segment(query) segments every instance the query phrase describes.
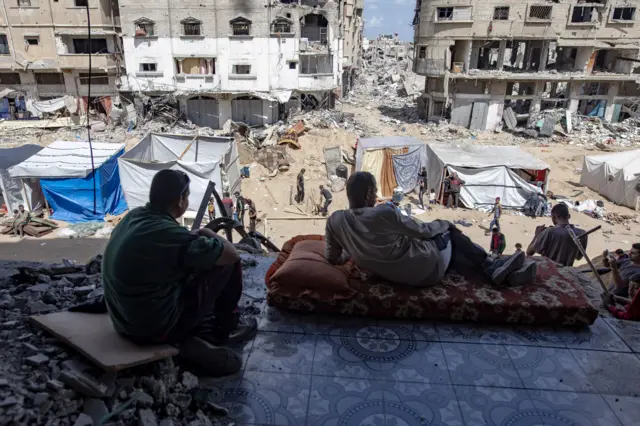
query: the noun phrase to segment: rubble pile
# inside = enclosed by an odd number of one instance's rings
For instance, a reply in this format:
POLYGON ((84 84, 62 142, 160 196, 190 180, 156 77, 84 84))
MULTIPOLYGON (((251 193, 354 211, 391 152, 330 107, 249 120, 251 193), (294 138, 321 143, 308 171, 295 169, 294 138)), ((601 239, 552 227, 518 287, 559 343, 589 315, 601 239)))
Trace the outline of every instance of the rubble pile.
MULTIPOLYGON (((198 377, 184 369, 171 359, 115 373, 105 373, 70 351, 63 343, 30 324, 29 316, 63 310, 101 295, 101 257, 97 256, 84 266, 67 261, 62 264, 48 264, 28 262, 0 262, 0 410, 0 424, 73 425, 77 426, 134 424, 143 426, 172 425, 229 425, 232 421, 224 409, 213 402, 219 395, 201 387, 198 377)), ((264 302, 264 293, 248 288, 253 293, 241 302, 241 313, 246 314, 260 313, 264 302)), ((257 264, 254 257, 243 255, 243 266, 249 282, 263 282, 251 274, 257 264)))

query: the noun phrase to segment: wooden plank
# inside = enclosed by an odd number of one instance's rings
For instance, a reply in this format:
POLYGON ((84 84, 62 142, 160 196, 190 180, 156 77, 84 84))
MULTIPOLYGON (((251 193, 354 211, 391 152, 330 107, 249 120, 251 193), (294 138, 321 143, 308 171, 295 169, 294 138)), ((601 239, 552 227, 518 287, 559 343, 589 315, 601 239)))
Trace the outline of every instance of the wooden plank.
POLYGON ((169 345, 161 345, 139 346, 132 343, 120 336, 114 329, 108 314, 94 314, 71 312, 58 312, 50 314, 30 317, 32 321, 81 353, 97 365, 108 371, 117 371, 178 355, 178 349, 169 345))

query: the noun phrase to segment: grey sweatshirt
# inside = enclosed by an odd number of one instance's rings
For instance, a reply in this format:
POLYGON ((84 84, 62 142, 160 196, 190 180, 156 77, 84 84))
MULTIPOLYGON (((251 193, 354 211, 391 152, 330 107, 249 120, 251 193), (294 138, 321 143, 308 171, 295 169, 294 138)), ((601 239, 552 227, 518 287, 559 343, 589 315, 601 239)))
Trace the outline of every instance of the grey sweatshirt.
POLYGON ((441 281, 445 273, 444 262, 433 238, 446 232, 453 226, 450 222, 439 220, 428 223, 421 222, 401 214, 398 209, 383 203, 375 207, 337 211, 329 217, 326 227, 326 257, 329 262, 335 264, 343 263, 349 255, 358 266, 394 283, 423 287, 434 285, 441 281))

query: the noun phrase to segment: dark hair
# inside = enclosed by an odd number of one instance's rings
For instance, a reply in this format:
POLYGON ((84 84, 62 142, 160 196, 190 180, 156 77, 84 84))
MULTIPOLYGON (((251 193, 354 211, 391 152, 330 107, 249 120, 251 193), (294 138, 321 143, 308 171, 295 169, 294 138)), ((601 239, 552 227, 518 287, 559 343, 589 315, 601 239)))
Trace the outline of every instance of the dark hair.
POLYGON ((228 192, 224 192, 223 195, 225 198, 229 198, 230 197, 230 193, 228 192))
POLYGON ((431 192, 435 192, 435 189, 433 188, 431 188, 431 192))
POLYGON ((497 233, 495 232, 499 232, 499 229, 497 227, 493 227, 492 232, 497 233))
POLYGON ((624 254, 624 250, 623 250, 619 248, 620 249, 616 249, 615 252, 615 254, 619 255, 623 255, 624 254))
POLYGON ((176 170, 160 170, 153 178, 150 189, 149 198, 150 204, 155 207, 164 211, 168 210, 172 206, 177 203, 189 188, 190 179, 184 172, 176 170))
POLYGON ((559 218, 564 219, 569 219, 570 215, 568 207, 563 203, 559 203, 554 206, 551 211, 551 215, 555 215, 559 218))
POLYGON ((374 176, 370 173, 361 171, 352 174, 347 181, 346 186, 346 190, 350 208, 359 208, 366 207, 370 191, 376 192, 376 181, 374 176))
POLYGON ((634 243, 632 246, 632 248, 636 250, 640 250, 640 243, 634 243))
POLYGON ((300 173, 304 173, 305 171, 305 170, 303 167, 300 171, 300 173))
POLYGON ((319 185, 319 189, 323 189, 325 187, 323 185, 319 185))

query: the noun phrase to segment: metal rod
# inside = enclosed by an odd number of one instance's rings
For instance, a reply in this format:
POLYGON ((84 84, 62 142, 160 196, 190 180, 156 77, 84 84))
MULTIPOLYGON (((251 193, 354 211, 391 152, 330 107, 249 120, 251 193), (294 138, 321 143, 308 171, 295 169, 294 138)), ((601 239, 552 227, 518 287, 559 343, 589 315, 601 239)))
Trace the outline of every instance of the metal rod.
MULTIPOLYGON (((577 237, 570 225, 568 225, 564 228, 568 230, 568 232, 574 243, 580 252, 587 262, 595 276, 598 281, 606 294, 610 294, 608 290, 600 275, 588 256, 584 248, 577 238, 581 237, 577 237)), ((590 231, 587 231, 584 235, 590 234, 602 226, 598 226, 590 231)))

